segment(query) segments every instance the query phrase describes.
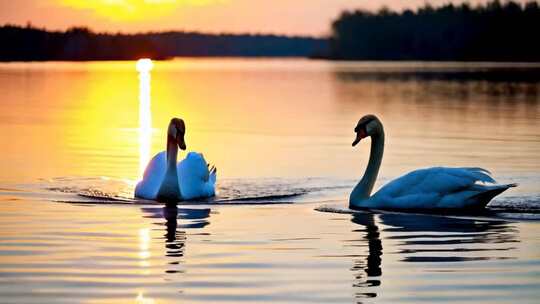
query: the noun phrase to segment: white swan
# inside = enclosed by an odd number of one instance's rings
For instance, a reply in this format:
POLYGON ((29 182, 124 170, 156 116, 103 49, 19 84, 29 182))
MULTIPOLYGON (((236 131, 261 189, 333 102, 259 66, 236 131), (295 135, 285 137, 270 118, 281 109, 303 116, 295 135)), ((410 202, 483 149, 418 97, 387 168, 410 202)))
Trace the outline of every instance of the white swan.
POLYGON ((488 171, 480 168, 458 168, 438 167, 415 170, 388 183, 371 197, 371 193, 376 180, 381 163, 384 149, 384 132, 383 125, 375 115, 366 115, 360 119, 354 131, 358 134, 352 145, 355 146, 362 138, 371 137, 371 151, 368 165, 362 178, 355 187, 350 195, 349 204, 350 209, 368 208, 389 209, 454 209, 475 210, 484 208, 491 199, 511 187, 515 187, 517 184, 497 185, 488 171))
POLYGON ((168 128, 167 145, 167 150, 156 154, 150 161, 145 170, 143 179, 136 185, 135 192, 135 197, 146 199, 155 200, 172 204, 184 200, 211 197, 215 195, 216 172, 216 168, 213 167, 209 170, 208 166, 202 154, 195 152, 191 152, 187 154, 186 158, 177 164, 178 147, 185 151, 186 147, 184 139, 185 131, 185 125, 183 119, 173 118, 170 123, 168 128))

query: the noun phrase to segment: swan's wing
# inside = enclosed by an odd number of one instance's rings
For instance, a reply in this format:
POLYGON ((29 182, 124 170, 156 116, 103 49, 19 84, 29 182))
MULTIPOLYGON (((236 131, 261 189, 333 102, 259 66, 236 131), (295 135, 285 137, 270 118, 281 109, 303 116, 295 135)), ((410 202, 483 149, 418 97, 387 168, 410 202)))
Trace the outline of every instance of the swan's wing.
POLYGON ((186 178, 191 179, 203 181, 208 181, 209 177, 209 172, 208 165, 204 157, 201 153, 193 152, 189 152, 186 156, 177 166, 179 177, 182 176, 186 178))
POLYGON ((458 168, 436 167, 413 171, 389 183, 381 188, 374 196, 375 203, 382 204, 386 207, 393 208, 448 208, 457 207, 456 204, 463 204, 471 197, 483 191, 485 187, 481 183, 493 183, 495 182, 487 170, 479 168, 458 168))
POLYGON ((164 151, 155 155, 149 162, 144 172, 143 179, 136 185, 135 190, 135 197, 147 199, 155 199, 160 186, 164 178, 166 171, 166 152, 164 151))
POLYGON ((178 165, 178 174, 181 191, 184 198, 188 199, 212 196, 214 195, 215 171, 209 170, 208 165, 202 154, 194 152, 190 152, 178 165))

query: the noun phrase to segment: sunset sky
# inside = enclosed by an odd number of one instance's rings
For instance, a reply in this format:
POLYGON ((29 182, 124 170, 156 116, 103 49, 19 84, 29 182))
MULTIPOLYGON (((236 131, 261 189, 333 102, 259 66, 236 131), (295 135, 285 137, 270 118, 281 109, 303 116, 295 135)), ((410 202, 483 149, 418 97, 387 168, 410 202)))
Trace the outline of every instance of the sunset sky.
MULTIPOLYGON (((321 35, 328 33, 330 23, 342 10, 355 8, 376 9, 384 5, 394 9, 413 8, 424 4, 426 0, 410 0, 406 1, 386 0, 279 0, 266 1, 246 0, 79 0, 0 0, 0 23, 25 24, 30 21, 33 25, 50 29, 65 29, 71 26, 87 26, 97 31, 126 32, 173 30, 181 30, 211 32, 258 32, 284 34, 321 35)), ((429 2, 436 5, 449 2, 449 0, 433 0, 429 2)), ((469 3, 480 3, 486 1, 476 0, 469 3)), ((463 1, 450 1, 457 4, 463 1)))

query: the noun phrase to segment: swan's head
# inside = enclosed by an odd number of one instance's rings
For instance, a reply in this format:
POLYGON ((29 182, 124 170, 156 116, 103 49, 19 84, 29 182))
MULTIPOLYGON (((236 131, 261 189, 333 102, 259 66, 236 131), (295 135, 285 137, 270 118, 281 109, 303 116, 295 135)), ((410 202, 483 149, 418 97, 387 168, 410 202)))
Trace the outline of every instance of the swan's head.
POLYGON ((352 144, 353 147, 360 142, 364 138, 371 136, 375 136, 380 134, 383 132, 383 128, 382 124, 378 118, 375 115, 369 114, 361 118, 358 123, 354 130, 356 137, 352 144))
POLYGON ((173 118, 170 122, 168 130, 168 136, 169 140, 171 140, 176 143, 181 150, 185 150, 186 146, 184 138, 185 132, 185 124, 183 120, 178 118, 173 118))

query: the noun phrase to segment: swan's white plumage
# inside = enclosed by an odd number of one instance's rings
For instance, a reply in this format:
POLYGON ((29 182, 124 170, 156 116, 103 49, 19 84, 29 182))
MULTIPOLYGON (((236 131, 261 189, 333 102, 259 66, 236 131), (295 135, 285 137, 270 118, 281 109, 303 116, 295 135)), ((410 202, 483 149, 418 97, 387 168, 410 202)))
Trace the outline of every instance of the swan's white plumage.
MULTIPOLYGON (((177 168, 178 176, 178 180, 182 197, 181 200, 188 200, 197 198, 210 197, 215 195, 216 171, 209 172, 207 164, 202 154, 194 152, 189 152, 185 159, 178 163, 177 168)), ((154 156, 150 161, 145 171, 143 179, 136 185, 135 192, 135 197, 153 200, 155 200, 160 187, 165 177, 167 165, 167 156, 166 151, 162 151, 154 156)))
POLYGON ((162 151, 154 156, 150 161, 147 166, 144 173, 142 181, 139 181, 135 188, 135 197, 152 200, 155 200, 160 187, 164 179, 166 172, 167 158, 166 151, 162 151))
POLYGON ((215 195, 215 189, 216 175, 215 171, 210 172, 208 169, 208 165, 202 154, 195 152, 190 152, 177 166, 179 181, 183 199, 187 200, 197 198, 210 197, 215 195))
POLYGON ((498 189, 501 192, 515 185, 495 185, 495 180, 490 176, 488 171, 480 168, 459 168, 436 167, 417 170, 411 172, 388 183, 367 200, 361 202, 361 207, 374 208, 413 209, 458 208, 473 208, 484 207, 488 200, 482 195, 491 191, 496 193, 498 189))

